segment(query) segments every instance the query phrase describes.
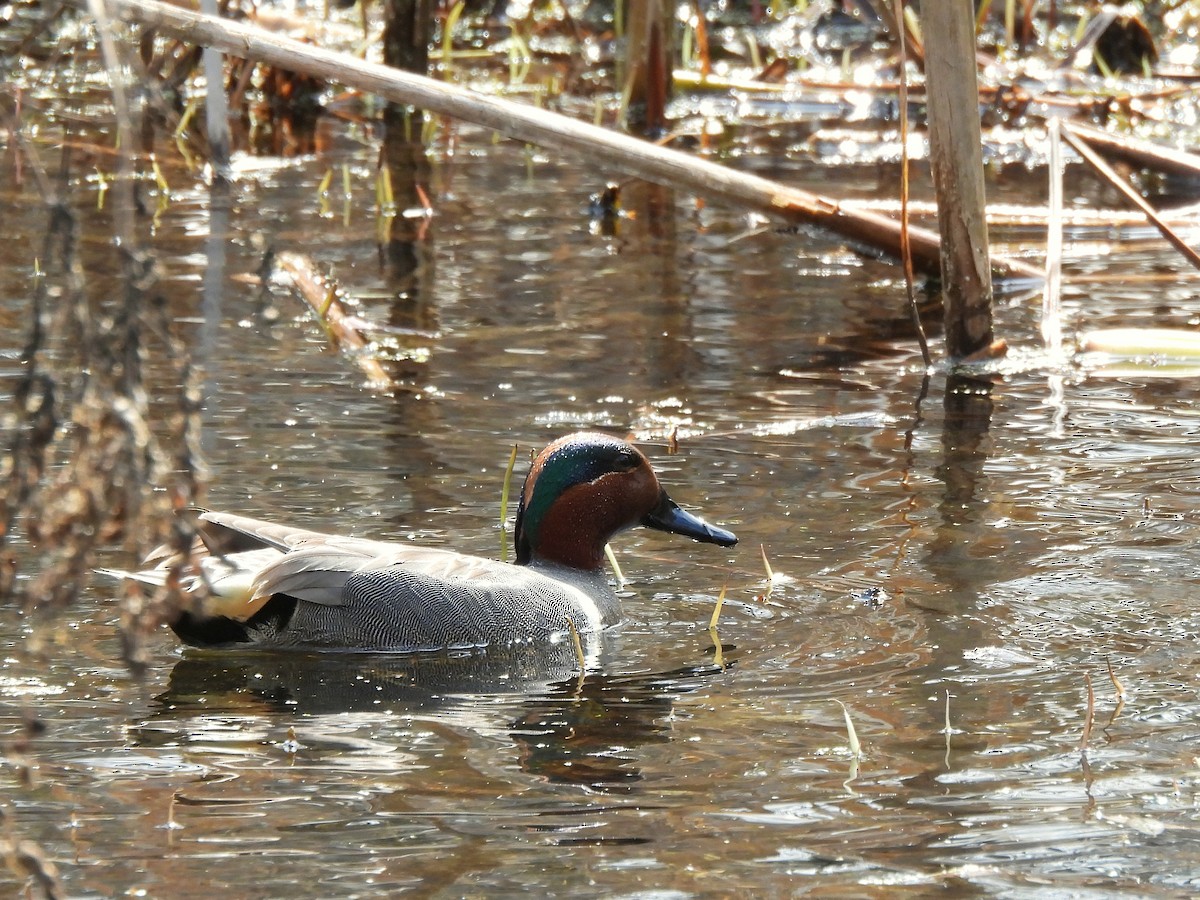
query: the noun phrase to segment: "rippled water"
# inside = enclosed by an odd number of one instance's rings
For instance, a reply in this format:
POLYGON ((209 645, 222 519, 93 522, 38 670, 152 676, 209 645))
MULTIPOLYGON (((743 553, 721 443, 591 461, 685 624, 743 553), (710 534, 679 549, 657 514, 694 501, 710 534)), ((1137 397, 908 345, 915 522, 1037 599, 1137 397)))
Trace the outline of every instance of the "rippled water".
MULTIPOLYGON (((208 505, 364 535, 404 537, 494 556, 504 538, 496 518, 502 473, 513 441, 525 452, 581 426, 637 435, 675 498, 740 534, 732 551, 639 531, 618 539, 629 622, 606 641, 602 663, 580 678, 568 659, 205 654, 160 635, 145 683, 132 682, 119 661, 112 585, 100 582, 35 647, 15 612, 0 612, 0 722, 10 753, 0 778, 6 827, 52 860, 70 896, 376 896, 402 892, 448 897, 535 890, 551 896, 1186 896, 1200 887, 1200 760, 1195 451, 1200 409, 1190 380, 1014 370, 991 385, 934 378, 926 395, 895 269, 854 255, 829 238, 758 231, 739 213, 657 188, 629 184, 616 237, 595 232, 585 209, 606 175, 460 129, 456 155, 434 167, 435 212, 422 239, 379 252, 369 208, 375 155, 334 132, 321 155, 243 175, 222 217, 206 192, 179 190, 150 237, 176 327, 205 369, 208 505), (273 316, 243 276, 259 269, 258 236, 331 267, 368 320, 403 328, 402 390, 373 391, 286 291, 273 294, 273 316), (319 214, 315 185, 346 161, 360 196, 349 221, 319 214), (717 640, 706 628, 719 590, 728 584, 717 640), (16 741, 29 714, 46 725, 25 749, 16 741), (853 722, 863 758, 853 759, 844 714, 853 722), (666 436, 678 425, 682 453, 666 455, 666 436), (768 593, 761 553, 777 573, 768 593)), ((1135 322, 1187 326, 1200 314, 1193 281, 1182 271, 1176 283, 1067 285, 1067 329, 1135 322)), ((6 393, 23 339, 31 256, 46 223, 35 200, 6 186, 2 203, 40 211, 9 221, 0 264, 6 393)), ((116 278, 106 243, 107 219, 85 197, 79 205, 97 290, 116 278)), ((1015 347, 1036 350, 1038 299, 1003 303, 997 328, 1015 347)), ((794 166, 782 174, 838 192, 830 173, 794 166)), ((1135 263, 1160 272, 1180 264, 1164 251, 1135 263)), ((875 172, 833 173, 858 190, 875 172)), ((23 877, 3 873, 0 885, 19 891, 23 877)), ((103 563, 130 565, 115 549, 103 563)))

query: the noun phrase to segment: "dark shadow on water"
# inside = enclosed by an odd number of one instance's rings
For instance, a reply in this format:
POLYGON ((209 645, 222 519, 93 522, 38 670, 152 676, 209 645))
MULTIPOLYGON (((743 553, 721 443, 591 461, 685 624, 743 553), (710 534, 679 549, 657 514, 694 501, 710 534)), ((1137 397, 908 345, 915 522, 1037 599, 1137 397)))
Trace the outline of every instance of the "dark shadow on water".
MULTIPOLYGON (((670 741, 669 721, 677 697, 695 690, 731 667, 727 654, 721 666, 707 660, 659 672, 618 674, 600 669, 580 675, 572 646, 470 653, 411 654, 191 653, 175 665, 166 691, 157 697, 155 720, 185 720, 195 715, 316 717, 352 713, 411 715, 440 720, 456 728, 493 735, 507 735, 515 751, 514 763, 522 772, 552 783, 572 784, 606 792, 617 791, 643 778, 632 751, 639 746, 670 741)), ((157 743, 163 739, 161 729, 142 730, 140 742, 157 743)))

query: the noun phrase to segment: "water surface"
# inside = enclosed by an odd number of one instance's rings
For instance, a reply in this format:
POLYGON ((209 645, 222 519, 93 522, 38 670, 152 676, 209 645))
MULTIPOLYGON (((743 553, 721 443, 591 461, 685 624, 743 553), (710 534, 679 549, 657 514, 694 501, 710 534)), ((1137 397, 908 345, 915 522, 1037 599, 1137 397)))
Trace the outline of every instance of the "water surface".
MULTIPOLYGON (((433 166, 433 214, 418 237, 379 248, 370 203, 375 154, 332 123, 320 153, 245 173, 222 202, 202 188, 180 188, 144 238, 158 259, 173 327, 203 367, 207 504, 323 529, 500 553, 499 494, 510 445, 526 454, 574 428, 637 436, 675 499, 739 533, 732 551, 639 530, 617 539, 629 622, 605 641, 601 663, 579 676, 568 659, 213 654, 182 650, 167 632, 154 638, 148 675, 135 682, 120 662, 114 586, 101 581, 32 643, 27 619, 0 612, 0 723, 10 754, 0 776, 7 828, 42 848, 70 896, 424 896, 475 896, 535 890, 550 896, 1186 896, 1200 887, 1197 792, 1200 788, 1195 448, 1200 411, 1190 380, 1024 366, 986 383, 924 380, 896 269, 818 236, 761 230, 742 213, 664 189, 630 184, 616 235, 604 235, 587 217, 588 199, 610 176, 577 159, 553 159, 460 126, 454 155, 433 166), (245 275, 258 271, 263 240, 329 267, 369 321, 394 327, 396 388, 374 389, 286 289, 264 297, 245 275), (346 223, 339 206, 322 216, 316 185, 345 162, 360 195, 346 223), (706 627, 722 585, 729 588, 716 639, 706 627), (21 747, 25 716, 46 730, 21 747), (863 748, 853 759, 842 705, 863 748), (778 575, 767 591, 762 552, 778 575), (665 453, 675 428, 681 453, 665 453)), ((1187 326, 1200 316, 1193 280, 1181 268, 1176 283, 1067 285, 1067 330, 1135 322, 1187 326)), ((28 184, 5 184, 8 239, 0 248, 6 393, 24 340, 32 260, 47 221, 28 184)), ((120 284, 106 216, 82 190, 77 204, 93 291, 120 284)), ((852 194, 879 172, 793 163, 765 173, 852 194)), ((1038 349, 1037 297, 1001 303, 996 330, 1018 349, 1038 349)), ((1168 273, 1183 265, 1153 245, 1128 266, 1168 273)), ((169 403, 175 385, 155 382, 156 403, 169 403)), ((133 564, 114 547, 103 564, 133 564)), ((1078 255, 1075 272, 1100 265, 1078 255)))

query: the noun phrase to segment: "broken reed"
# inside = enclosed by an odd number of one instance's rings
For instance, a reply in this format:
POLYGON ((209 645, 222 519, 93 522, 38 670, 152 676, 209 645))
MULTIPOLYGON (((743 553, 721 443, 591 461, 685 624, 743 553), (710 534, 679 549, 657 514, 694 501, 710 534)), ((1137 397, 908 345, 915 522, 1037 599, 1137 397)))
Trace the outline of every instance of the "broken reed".
POLYGON ((714 630, 717 626, 727 591, 727 581, 722 587, 718 597, 712 614, 708 626, 710 630, 714 630))
POLYGON ((577 664, 582 675, 586 670, 586 660, 579 632, 573 621, 568 617, 565 621, 570 634, 577 664))
POLYGON ((842 709, 847 733, 848 748, 853 759, 857 761, 862 758, 862 748, 853 723, 850 716, 848 708, 841 700, 834 699, 842 709))

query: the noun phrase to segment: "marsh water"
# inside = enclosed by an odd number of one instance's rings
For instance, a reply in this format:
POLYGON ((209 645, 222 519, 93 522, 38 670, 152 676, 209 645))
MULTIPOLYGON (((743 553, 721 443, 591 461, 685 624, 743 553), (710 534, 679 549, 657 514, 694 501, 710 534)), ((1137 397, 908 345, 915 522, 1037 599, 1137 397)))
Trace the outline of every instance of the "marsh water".
MULTIPOLYGON (((999 374, 974 380, 926 379, 896 266, 862 257, 829 236, 776 231, 736 210, 653 186, 625 184, 622 217, 606 229, 589 214, 589 198, 617 175, 457 127, 454 152, 432 166, 433 211, 381 248, 372 204, 376 150, 338 122, 325 122, 316 153, 244 166, 226 194, 168 169, 172 197, 143 228, 173 325, 203 371, 207 505, 329 530, 499 554, 507 536, 498 517, 504 467, 515 442, 520 478, 531 450, 577 428, 634 436, 676 500, 739 533, 731 551, 640 530, 616 539, 627 620, 586 673, 568 661, 480 654, 402 656, 208 653, 182 649, 167 630, 153 638, 148 673, 137 681, 121 663, 114 584, 98 577, 79 602, 39 631, 13 610, 0 612, 0 727, 11 749, 0 779, 7 833, 38 846, 71 897, 485 896, 531 891, 549 896, 971 896, 1026 897, 1187 896, 1200 889, 1200 626, 1196 448, 1200 425, 1195 376, 1146 365, 1110 372, 1079 358, 1043 359, 1037 296, 1004 294, 996 326, 1013 348, 999 374), (265 245, 306 254, 336 279, 387 346, 394 387, 372 386, 286 287, 264 294, 255 282, 265 245), (355 196, 322 208, 318 185, 345 164, 355 196), (12 751, 31 715, 45 730, 12 751), (721 588, 728 587, 717 630, 707 627, 721 588)), ((1107 228, 1069 235, 1063 329, 1148 323, 1186 328, 1200 321, 1196 281, 1163 245, 1107 228)), ((48 218, 30 184, 6 182, 0 261, 6 394, 18 371, 34 261, 48 218)), ((748 162, 765 173, 840 196, 894 196, 893 166, 787 164, 781 156, 748 162)), ((108 213, 82 185, 75 206, 96 283, 118 278, 108 213)), ((993 191, 1039 195, 1028 174, 999 172, 993 191)), ((99 563, 127 567, 136 562, 113 547, 99 563)), ((5 872, 0 890, 21 891, 25 876, 5 872)))

